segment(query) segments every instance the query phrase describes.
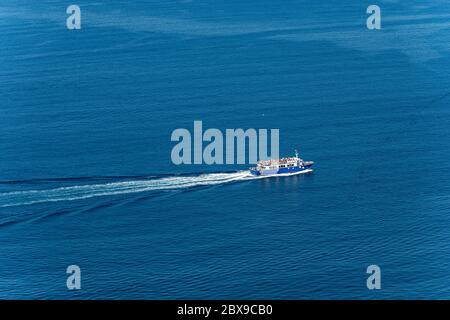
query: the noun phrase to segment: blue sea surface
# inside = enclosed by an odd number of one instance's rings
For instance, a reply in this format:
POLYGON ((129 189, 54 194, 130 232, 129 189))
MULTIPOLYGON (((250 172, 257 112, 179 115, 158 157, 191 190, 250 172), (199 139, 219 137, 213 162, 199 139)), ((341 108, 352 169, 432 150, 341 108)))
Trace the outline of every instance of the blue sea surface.
POLYGON ((382 15, 382 30, 368 30, 366 8, 373 3, 362 1, 239 1, 235 0, 73 1, 81 7, 82 29, 66 29, 66 2, 10 0, 0 3, 0 299, 450 299, 450 4, 439 1, 378 1, 382 15), (248 179, 245 165, 173 165, 171 132, 179 127, 193 131, 194 120, 201 120, 206 128, 280 128, 280 155, 289 157, 297 147, 304 159, 316 161, 313 174, 262 179, 248 179), (81 267, 81 290, 68 290, 66 269, 70 264, 81 267), (381 268, 381 290, 368 290, 366 268, 374 264, 381 268))

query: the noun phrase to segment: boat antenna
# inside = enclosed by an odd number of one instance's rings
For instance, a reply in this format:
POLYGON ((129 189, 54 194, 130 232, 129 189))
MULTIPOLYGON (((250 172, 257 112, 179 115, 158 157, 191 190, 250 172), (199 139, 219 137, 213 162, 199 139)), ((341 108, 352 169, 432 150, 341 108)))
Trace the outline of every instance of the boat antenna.
POLYGON ((296 148, 295 151, 295 157, 298 158, 298 152, 296 148))

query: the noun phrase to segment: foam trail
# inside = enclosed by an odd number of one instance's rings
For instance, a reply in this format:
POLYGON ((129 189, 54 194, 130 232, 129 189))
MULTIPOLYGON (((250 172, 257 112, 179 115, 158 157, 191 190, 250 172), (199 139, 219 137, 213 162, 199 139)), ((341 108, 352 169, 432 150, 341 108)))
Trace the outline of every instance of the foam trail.
POLYGON ((169 177, 157 179, 128 181, 98 184, 63 187, 43 190, 29 190, 0 193, 0 208, 5 207, 29 205, 39 203, 76 200, 102 196, 109 196, 113 195, 172 189, 181 189, 199 186, 204 186, 222 184, 234 181, 252 179, 252 177, 246 170, 233 173, 221 173, 205 174, 196 176, 174 177, 169 177))

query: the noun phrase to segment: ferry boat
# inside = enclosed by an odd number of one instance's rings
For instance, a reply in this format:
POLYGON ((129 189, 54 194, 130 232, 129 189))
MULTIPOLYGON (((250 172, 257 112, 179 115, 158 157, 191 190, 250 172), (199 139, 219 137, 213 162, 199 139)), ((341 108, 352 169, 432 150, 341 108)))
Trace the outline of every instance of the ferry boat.
POLYGON ((255 167, 249 169, 251 174, 256 176, 271 175, 291 175, 310 172, 314 171, 311 168, 314 163, 313 161, 305 161, 301 159, 295 150, 295 156, 286 158, 266 160, 264 161, 258 161, 255 167))

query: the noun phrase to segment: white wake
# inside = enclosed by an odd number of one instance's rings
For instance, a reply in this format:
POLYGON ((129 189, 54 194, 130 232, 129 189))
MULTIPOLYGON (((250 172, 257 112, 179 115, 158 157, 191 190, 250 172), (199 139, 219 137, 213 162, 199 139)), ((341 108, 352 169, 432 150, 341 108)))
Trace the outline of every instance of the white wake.
POLYGON ((198 186, 205 186, 222 184, 241 180, 254 179, 247 171, 240 171, 233 173, 216 173, 193 176, 175 177, 168 177, 157 179, 127 181, 97 184, 62 187, 52 189, 40 190, 29 190, 0 193, 0 207, 6 207, 27 205, 39 203, 77 200, 95 197, 104 196, 162 190, 191 188, 198 186))

